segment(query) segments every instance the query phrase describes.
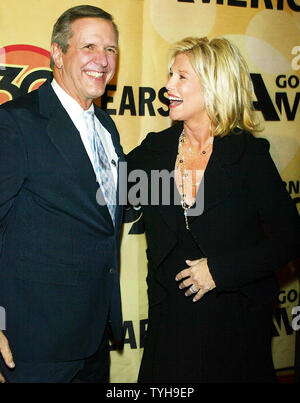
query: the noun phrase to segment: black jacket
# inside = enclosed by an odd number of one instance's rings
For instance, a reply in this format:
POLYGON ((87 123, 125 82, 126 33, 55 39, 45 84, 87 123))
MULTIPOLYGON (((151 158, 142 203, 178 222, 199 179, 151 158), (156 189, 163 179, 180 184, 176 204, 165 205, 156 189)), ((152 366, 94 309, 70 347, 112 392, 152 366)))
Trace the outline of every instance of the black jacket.
MULTIPOLYGON (((94 353, 98 347, 109 316, 116 338, 121 336, 121 310, 119 280, 119 239, 122 211, 121 207, 117 206, 116 227, 114 228, 106 206, 98 206, 96 199, 97 185, 93 169, 78 132, 48 81, 38 89, 25 96, 2 105, 0 110, 0 305, 6 309, 7 323, 6 334, 15 358, 24 361, 64 361, 81 359, 94 353)), ((95 108, 95 115, 111 134, 115 149, 121 162, 124 158, 116 128, 109 116, 99 108, 95 108)))
MULTIPOLYGON (((269 301, 274 297, 277 287, 274 275, 274 271, 299 256, 300 229, 298 212, 283 183, 269 154, 269 144, 267 140, 256 138, 248 132, 237 134, 231 133, 223 138, 215 137, 213 151, 204 175, 204 209, 203 214, 190 218, 191 233, 199 248, 208 259, 208 264, 218 292, 241 291, 257 304, 269 301)), ((166 294, 160 284, 160 276, 159 265, 177 244, 175 221, 171 208, 160 203, 159 205, 143 205, 142 210, 148 246, 147 254, 149 262, 148 281, 149 307, 160 302, 166 294)), ((183 124, 178 124, 159 133, 150 133, 144 141, 127 156, 129 173, 136 169, 143 169, 151 178, 151 170, 174 170, 179 138, 183 124)), ((151 183, 149 179, 149 195, 151 183)))

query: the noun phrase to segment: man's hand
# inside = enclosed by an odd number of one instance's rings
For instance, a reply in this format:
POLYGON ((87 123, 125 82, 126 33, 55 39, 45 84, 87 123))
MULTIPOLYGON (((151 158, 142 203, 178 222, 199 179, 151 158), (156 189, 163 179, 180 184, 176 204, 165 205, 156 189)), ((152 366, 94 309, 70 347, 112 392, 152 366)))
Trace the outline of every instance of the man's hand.
MULTIPOLYGON (((0 352, 3 358, 5 363, 9 368, 13 368, 15 367, 15 363, 14 363, 12 354, 10 349, 9 344, 7 339, 1 330, 0 331, 0 352)), ((0 383, 4 383, 5 381, 5 379, 1 373, 0 371, 0 383)))
POLYGON ((187 296, 194 294, 193 302, 195 302, 202 298, 204 294, 216 287, 216 285, 210 273, 206 258, 203 258, 192 261, 188 260, 185 260, 189 267, 183 270, 176 275, 176 281, 181 281, 179 287, 181 289, 189 287, 185 294, 187 296))

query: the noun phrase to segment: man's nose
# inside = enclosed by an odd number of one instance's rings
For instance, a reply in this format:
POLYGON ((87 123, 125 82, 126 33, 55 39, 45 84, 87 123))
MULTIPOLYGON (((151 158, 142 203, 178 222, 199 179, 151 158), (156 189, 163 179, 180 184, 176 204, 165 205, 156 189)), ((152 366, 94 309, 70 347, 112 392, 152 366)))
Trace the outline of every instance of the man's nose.
POLYGON ((108 64, 108 56, 105 50, 106 49, 98 49, 95 55, 95 59, 96 63, 102 66, 102 67, 106 67, 108 64))

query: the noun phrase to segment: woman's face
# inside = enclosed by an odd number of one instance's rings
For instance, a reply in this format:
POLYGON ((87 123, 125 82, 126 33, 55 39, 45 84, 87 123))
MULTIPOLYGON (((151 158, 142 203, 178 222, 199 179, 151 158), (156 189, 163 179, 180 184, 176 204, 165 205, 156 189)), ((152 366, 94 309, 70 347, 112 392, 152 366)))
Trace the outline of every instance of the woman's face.
POLYGON ((204 116, 207 116, 203 95, 203 91, 198 77, 191 64, 187 54, 181 53, 176 56, 173 64, 170 69, 169 78, 166 84, 167 91, 170 102, 170 116, 172 120, 178 120, 183 121, 188 124, 201 122, 204 116))

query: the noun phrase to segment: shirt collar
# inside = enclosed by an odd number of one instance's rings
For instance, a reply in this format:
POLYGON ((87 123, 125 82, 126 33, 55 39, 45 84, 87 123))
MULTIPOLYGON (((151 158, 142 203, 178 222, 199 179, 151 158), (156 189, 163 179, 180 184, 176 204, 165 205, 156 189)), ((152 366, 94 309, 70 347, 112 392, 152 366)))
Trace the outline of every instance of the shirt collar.
MULTIPOLYGON (((78 119, 82 117, 84 110, 77 101, 66 92, 57 82, 53 77, 52 84, 51 82, 52 87, 59 99, 61 103, 73 121, 78 119)), ((94 107, 93 102, 88 110, 94 112, 94 107)))

